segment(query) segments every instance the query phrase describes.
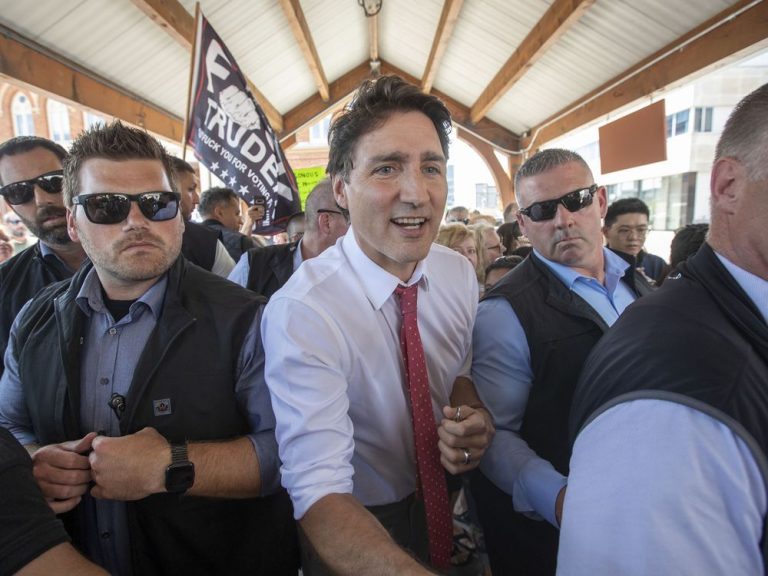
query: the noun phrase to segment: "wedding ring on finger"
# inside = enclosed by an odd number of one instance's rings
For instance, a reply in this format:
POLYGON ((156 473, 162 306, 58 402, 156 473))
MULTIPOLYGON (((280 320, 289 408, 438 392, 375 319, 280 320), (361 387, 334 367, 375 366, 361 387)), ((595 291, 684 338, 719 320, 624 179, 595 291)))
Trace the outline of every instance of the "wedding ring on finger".
POLYGON ((461 415, 461 406, 459 406, 456 411, 456 413, 454 419, 455 422, 459 422, 462 420, 461 415))
POLYGON ((464 456, 464 460, 463 465, 468 465, 471 461, 471 454, 468 448, 463 448, 461 449, 462 451, 464 456))

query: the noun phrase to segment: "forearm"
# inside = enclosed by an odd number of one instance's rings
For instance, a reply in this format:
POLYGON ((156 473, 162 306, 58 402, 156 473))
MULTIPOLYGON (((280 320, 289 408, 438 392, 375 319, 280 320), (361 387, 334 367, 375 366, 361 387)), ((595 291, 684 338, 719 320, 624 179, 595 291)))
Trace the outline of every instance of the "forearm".
POLYGON ((462 406, 469 406, 478 409, 486 409, 479 397, 471 379, 460 376, 455 380, 450 399, 451 405, 455 407, 462 406))
POLYGON ((195 481, 188 493, 192 495, 221 498, 250 498, 259 496, 261 492, 261 471, 257 455, 249 437, 241 437, 234 440, 215 442, 189 443, 189 459, 195 464, 195 481))
POLYGON ((433 574, 428 569, 422 566, 394 542, 388 533, 381 525, 353 496, 346 494, 332 494, 324 497, 311 506, 299 523, 321 558, 334 574, 351 575, 375 574, 382 576, 390 575, 399 576, 433 574))

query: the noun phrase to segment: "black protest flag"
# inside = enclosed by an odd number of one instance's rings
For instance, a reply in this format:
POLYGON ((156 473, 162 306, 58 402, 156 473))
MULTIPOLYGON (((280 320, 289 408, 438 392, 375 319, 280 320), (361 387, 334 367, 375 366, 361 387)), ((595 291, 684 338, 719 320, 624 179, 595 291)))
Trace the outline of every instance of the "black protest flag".
POLYGON ((185 137, 199 161, 228 187, 233 189, 251 206, 264 199, 266 207, 264 220, 255 223, 254 232, 261 234, 275 233, 283 230, 285 222, 290 215, 300 210, 300 203, 296 181, 273 130, 261 108, 250 93, 245 78, 229 51, 205 18, 200 13, 197 27, 187 129, 185 137))

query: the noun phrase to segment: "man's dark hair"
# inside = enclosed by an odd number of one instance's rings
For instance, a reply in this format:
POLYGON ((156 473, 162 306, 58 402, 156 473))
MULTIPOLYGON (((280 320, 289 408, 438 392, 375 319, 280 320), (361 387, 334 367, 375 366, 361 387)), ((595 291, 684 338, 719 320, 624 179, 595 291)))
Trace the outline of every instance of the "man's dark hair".
POLYGON ((441 101, 433 95, 425 94, 417 87, 396 76, 382 76, 375 80, 367 80, 362 83, 350 104, 332 122, 329 133, 329 142, 330 146, 327 172, 330 176, 341 175, 346 182, 352 169, 352 160, 354 149, 359 139, 385 122, 393 113, 400 112, 419 111, 429 117, 435 127, 445 158, 448 159, 449 135, 451 128, 451 120, 449 111, 441 101))
POLYGON ((715 161, 725 157, 734 157, 745 165, 750 180, 756 181, 768 178, 768 164, 766 160, 768 147, 768 82, 752 92, 739 102, 729 117, 724 128, 716 147, 715 161))
POLYGON ((517 239, 521 237, 522 234, 518 222, 502 223, 496 230, 501 240, 502 245, 506 248, 506 253, 511 253, 516 245, 517 239))
POLYGON ((510 270, 514 268, 523 261, 522 257, 515 255, 505 255, 496 259, 487 266, 485 270, 486 277, 491 270, 499 269, 505 269, 510 270))
MULTIPOLYGON (((12 156, 28 152, 38 148, 42 148, 51 152, 62 162, 67 155, 67 151, 60 145, 48 139, 36 136, 17 136, 6 141, 0 144, 0 159, 6 156, 12 156)), ((0 185, 4 184, 0 179, 0 185)))
POLYGON ((224 187, 213 187, 203 192, 200 196, 199 203, 197 208, 200 215, 204 217, 212 217, 215 209, 219 205, 231 203, 232 199, 239 201, 239 197, 232 189, 224 187))
POLYGON ((619 216, 626 214, 633 214, 638 213, 643 214, 650 219, 650 212, 648 207, 643 201, 638 198, 624 198, 613 202, 608 208, 604 220, 605 227, 609 228, 615 223, 619 216))
POLYGON ((172 169, 175 173, 186 172, 190 173, 195 174, 194 168, 189 163, 182 159, 174 156, 170 156, 170 160, 172 169))
POLYGON ((522 179, 532 177, 547 172, 552 169, 565 164, 576 162, 582 165, 588 172, 591 176, 592 173, 588 165, 582 157, 575 152, 564 149, 553 148, 544 150, 537 153, 523 163, 515 174, 515 188, 516 194, 519 189, 519 184, 522 179))
POLYGON ((64 204, 72 208, 72 198, 79 194, 79 174, 85 162, 93 157, 116 161, 129 160, 157 160, 161 162, 173 192, 178 190, 172 171, 170 157, 161 144, 144 130, 124 125, 118 119, 108 124, 100 123, 85 131, 73 141, 70 152, 63 162, 64 178, 64 204))
POLYGON ((680 263, 686 260, 690 256, 696 253, 704 242, 709 229, 709 224, 690 224, 676 231, 671 243, 670 262, 670 267, 674 268, 680 263))

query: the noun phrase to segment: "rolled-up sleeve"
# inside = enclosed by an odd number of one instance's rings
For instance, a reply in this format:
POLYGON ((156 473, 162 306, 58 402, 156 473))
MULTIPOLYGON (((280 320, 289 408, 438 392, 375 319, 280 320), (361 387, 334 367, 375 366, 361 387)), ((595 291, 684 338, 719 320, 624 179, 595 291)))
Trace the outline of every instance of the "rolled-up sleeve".
POLYGON ((347 380, 341 368, 344 356, 343 337, 330 319, 304 302, 276 296, 267 305, 262 326, 262 333, 266 350, 266 378, 276 418, 276 428, 282 466, 282 482, 293 499, 295 518, 300 519, 315 502, 327 495, 337 493, 352 494, 354 469, 351 462, 354 451, 353 426, 348 414, 347 380))

